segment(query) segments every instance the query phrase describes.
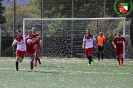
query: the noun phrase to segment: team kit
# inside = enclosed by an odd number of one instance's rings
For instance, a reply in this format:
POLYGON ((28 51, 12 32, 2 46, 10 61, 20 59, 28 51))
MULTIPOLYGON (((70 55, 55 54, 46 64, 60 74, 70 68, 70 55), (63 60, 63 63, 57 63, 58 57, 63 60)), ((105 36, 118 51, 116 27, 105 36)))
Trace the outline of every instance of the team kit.
POLYGON ((15 63, 16 67, 16 71, 17 71, 19 70, 18 65, 19 67, 19 62, 20 62, 24 59, 25 51, 30 58, 31 58, 30 65, 30 70, 33 71, 33 67, 37 65, 37 63, 38 61, 40 65, 41 63, 41 62, 38 56, 38 51, 41 44, 41 39, 39 34, 37 33, 36 32, 36 28, 34 27, 30 30, 28 30, 28 35, 25 37, 22 36, 22 31, 20 30, 17 31, 17 36, 15 40, 13 41, 12 46, 13 46, 17 45, 16 52, 15 51, 16 57, 16 61, 15 63))
MULTIPOLYGON (((12 44, 12 46, 13 46, 17 45, 16 52, 15 51, 16 57, 16 63, 15 61, 16 71, 20 70, 19 69, 19 62, 21 62, 24 58, 26 52, 27 54, 30 58, 30 70, 33 71, 34 66, 36 66, 38 61, 39 64, 41 64, 41 62, 38 56, 39 47, 41 46, 41 39, 40 35, 36 32, 36 28, 34 27, 33 26, 31 30, 28 30, 27 36, 26 37, 22 36, 22 31, 20 30, 17 31, 17 36, 14 40, 12 44)), ((91 31, 88 27, 86 30, 86 34, 83 38, 82 48, 84 49, 86 58, 88 59, 88 66, 90 66, 94 65, 94 59, 93 61, 92 56, 94 49, 93 51, 94 47, 94 43, 96 45, 98 61, 102 60, 103 62, 103 54, 104 46, 106 43, 106 38, 101 31, 100 33, 99 31, 99 34, 96 39, 95 37, 92 33, 91 35, 91 31)), ((112 43, 114 47, 116 54, 116 58, 118 62, 118 66, 122 66, 124 65, 123 62, 123 43, 127 44, 125 39, 122 35, 121 31, 118 31, 116 36, 112 39, 112 43)))

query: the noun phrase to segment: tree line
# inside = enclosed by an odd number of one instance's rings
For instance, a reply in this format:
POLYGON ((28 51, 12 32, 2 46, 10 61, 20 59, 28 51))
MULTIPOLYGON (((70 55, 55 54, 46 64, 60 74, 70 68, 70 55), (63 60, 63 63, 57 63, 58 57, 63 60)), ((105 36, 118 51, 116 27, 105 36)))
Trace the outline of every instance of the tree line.
MULTIPOLYGON (((93 18, 110 17, 118 17, 118 16, 114 11, 114 3, 117 1, 122 1, 120 0, 106 0, 105 9, 104 8, 104 0, 73 0, 73 12, 72 11, 72 0, 45 0, 43 1, 44 3, 42 4, 42 0, 31 0, 26 6, 22 7, 16 6, 16 25, 15 30, 23 28, 22 27, 22 22, 23 18, 41 18, 42 16, 42 5, 44 5, 43 7, 45 8, 43 10, 44 14, 44 18, 72 18, 70 17, 79 18, 93 18), (105 16, 104 13, 104 9, 105 11, 105 16), (73 17, 72 14, 72 12, 73 13, 73 17)), ((3 1, 4 0, 0 0, 0 26, 2 29, 2 35, 8 36, 7 35, 12 37, 13 35, 13 4, 12 4, 6 9, 3 7, 1 1, 3 1)), ((68 35, 70 32, 70 28, 71 22, 67 22, 69 23, 67 27, 69 28, 64 28, 63 26, 67 23, 60 21, 54 23, 50 23, 49 25, 44 25, 47 30, 43 31, 45 35, 51 35, 53 38, 53 35, 59 37, 59 36, 63 36, 65 35, 69 37, 71 37, 66 34, 63 35, 63 31, 68 31, 68 35), (58 25, 57 28, 55 28, 53 27, 57 25, 58 25), (63 23, 64 25, 60 25, 63 23), (60 32, 62 33, 59 33, 60 32)), ((122 23, 119 21, 109 22, 109 21, 105 23, 106 27, 106 34, 109 42, 110 42, 113 35, 112 30, 109 29, 112 29, 114 27, 118 27, 114 30, 117 31, 118 29, 122 29, 122 23), (113 26, 108 26, 108 24, 112 25, 113 26)), ((85 26, 88 27, 94 26, 94 31, 91 31, 95 34, 97 34, 100 28, 101 31, 103 29, 102 24, 99 23, 99 21, 96 21, 94 25, 93 22, 88 22, 88 25, 85 26), (101 25, 96 25, 99 24, 101 25)), ((77 36, 78 37, 84 34, 85 33, 80 31, 84 31, 84 27, 77 25, 83 24, 81 23, 76 25, 78 26, 74 29, 78 30, 72 33, 76 34, 73 36, 77 36), (79 35, 76 35, 77 33, 79 35)), ((30 29, 33 25, 39 27, 41 30, 41 26, 36 22, 37 23, 31 22, 27 23, 28 26, 27 29, 30 29)), ((131 14, 127 16, 127 18, 131 18, 133 17, 133 13, 131 13, 131 14)), ((123 2, 126 2, 131 0, 123 0, 123 2)), ((130 20, 128 23, 129 26, 130 22, 130 20)), ((44 36, 47 37, 49 37, 48 36, 44 36)), ((13 38, 8 38, 11 39, 13 38)), ((39 24, 41 24, 40 22, 39 24)), ((7 41, 6 43, 8 43, 7 41)))

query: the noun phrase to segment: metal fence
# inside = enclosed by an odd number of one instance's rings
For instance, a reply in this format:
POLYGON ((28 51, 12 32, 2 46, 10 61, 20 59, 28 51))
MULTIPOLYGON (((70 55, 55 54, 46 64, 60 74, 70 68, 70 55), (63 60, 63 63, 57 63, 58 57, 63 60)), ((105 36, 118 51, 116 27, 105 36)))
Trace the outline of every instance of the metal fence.
MULTIPOLYGON (((1 25, 2 30, 1 47, 1 56, 14 56, 14 51, 12 47, 11 48, 11 44, 15 36, 15 33, 17 29, 22 29, 22 22, 23 18, 58 18, 56 17, 60 18, 64 17, 65 18, 72 18, 70 17, 77 18, 87 18, 110 17, 118 17, 114 10, 114 2, 115 4, 116 0, 70 0, 59 0, 59 2, 55 0, 39 0, 42 2, 40 2, 37 0, 39 3, 35 3, 34 2, 35 6, 29 2, 28 5, 26 5, 22 7, 17 6, 15 6, 20 4, 21 3, 15 0, 12 3, 12 5, 5 9, 5 11, 4 15, 7 19, 7 23, 3 25, 1 25), (36 6, 41 6, 39 7, 33 8, 36 6)), ((81 49, 82 38, 85 33, 83 30, 77 30, 75 27, 73 32, 78 34, 79 33, 81 34, 79 35, 74 35, 73 42, 73 44, 69 42, 71 42, 71 25, 66 26, 67 30, 57 30, 55 35, 51 34, 47 35, 45 33, 50 33, 47 28, 45 24, 44 27, 44 29, 41 27, 42 23, 38 23, 38 25, 29 25, 28 24, 27 29, 31 29, 32 26, 36 26, 39 31, 44 30, 44 35, 43 36, 44 40, 43 44, 44 50, 44 52, 40 51, 40 55, 53 57, 57 56, 62 57, 84 57, 84 53, 83 49, 81 49), (54 43, 49 41, 52 39, 52 41, 57 41, 54 43), (70 49, 71 49, 72 46, 74 48, 72 52, 70 49), (55 48, 51 49, 51 47, 54 47, 55 45, 55 48), (50 51, 52 53, 47 53, 50 51), (60 50, 57 48, 60 47, 60 50), (45 41, 46 39, 47 41, 47 42, 45 41), (57 51, 58 49, 58 53, 57 51)), ((130 26, 130 21, 131 20, 127 19, 126 30, 126 34, 128 37, 129 47, 130 48, 126 50, 126 57, 128 58, 132 58, 132 50, 130 38, 130 30, 129 32, 130 26)), ((99 22, 98 26, 95 21, 96 28, 97 27, 101 27, 100 29, 106 31, 105 23, 100 24, 99 22)), ((74 24, 76 26, 80 24, 78 22, 74 24)), ((93 34, 98 35, 98 31, 97 31, 93 34)), ((86 23, 84 23, 82 25, 86 26, 86 23)), ((125 1, 129 1, 127 0, 122 0, 125 1)), ((133 17, 133 16, 130 15, 130 17, 133 17)), ((58 26, 61 27, 62 25, 58 26)), ((111 52, 113 53, 114 52, 110 51, 111 52)), ((114 56, 114 55, 115 54, 111 55, 114 56)), ((110 54, 109 52, 108 55, 110 54)))

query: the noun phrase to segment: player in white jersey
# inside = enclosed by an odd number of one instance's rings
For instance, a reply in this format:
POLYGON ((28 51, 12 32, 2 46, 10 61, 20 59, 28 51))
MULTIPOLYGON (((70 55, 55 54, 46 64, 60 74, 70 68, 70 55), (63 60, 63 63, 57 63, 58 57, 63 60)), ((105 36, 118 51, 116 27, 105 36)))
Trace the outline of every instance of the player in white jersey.
POLYGON ((97 47, 97 42, 95 36, 90 33, 90 29, 86 29, 86 34, 83 39, 82 48, 85 49, 85 53, 86 57, 88 60, 88 66, 93 65, 94 65, 94 59, 93 61, 91 54, 92 56, 94 46, 93 43, 93 41, 96 45, 97 47))
POLYGON ((17 33, 17 39, 16 37, 12 44, 12 46, 18 45, 17 46, 17 48, 15 53, 16 55, 16 64, 15 62, 16 66, 16 71, 18 71, 19 67, 18 69, 19 62, 21 62, 23 60, 26 49, 26 46, 25 39, 26 38, 22 37, 22 33, 21 30, 18 30, 17 33))

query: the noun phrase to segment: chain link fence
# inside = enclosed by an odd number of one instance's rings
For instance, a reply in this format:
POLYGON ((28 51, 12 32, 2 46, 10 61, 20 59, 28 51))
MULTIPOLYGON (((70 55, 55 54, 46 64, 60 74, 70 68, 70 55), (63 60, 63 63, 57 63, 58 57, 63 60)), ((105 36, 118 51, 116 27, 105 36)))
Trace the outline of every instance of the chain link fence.
MULTIPOLYGON (((56 22, 49 22, 49 25, 46 25, 46 23, 43 24, 43 30, 42 27, 42 22, 33 22, 35 21, 31 22, 26 26, 26 30, 31 29, 33 26, 37 28, 39 33, 42 34, 43 31, 43 33, 42 38, 43 36, 43 50, 41 46, 40 52, 40 56, 53 57, 76 57, 81 58, 79 57, 84 57, 84 50, 81 48, 83 35, 85 35, 85 30, 88 26, 91 29, 93 34, 97 36, 99 31, 104 31, 106 36, 110 38, 107 38, 108 43, 105 46, 105 53, 108 53, 104 56, 107 58, 114 58, 115 56, 112 45, 110 43, 114 35, 114 32, 112 36, 111 33, 106 30, 115 30, 119 29, 120 30, 122 29, 121 24, 120 22, 111 21, 105 23, 100 21, 87 22, 85 21, 80 22, 78 21, 74 21, 72 27, 72 21, 56 22), (106 47, 110 47, 111 48, 106 48, 106 47), (73 35, 70 34, 73 33, 73 35)), ((118 17, 114 10, 114 4, 116 0, 83 0, 79 1, 75 0, 58 0, 60 1, 52 0, 44 0, 42 4, 42 0, 38 1, 33 0, 29 0, 31 1, 26 5, 22 7, 16 6, 16 20, 15 33, 17 29, 22 29, 22 22, 23 18, 42 18, 40 17, 49 18, 72 18, 70 17, 79 18, 84 18, 113 17, 118 17)), ((1 56, 14 56, 14 53, 11 44, 15 35, 13 35, 13 5, 10 5, 5 11, 4 15, 7 19, 7 23, 3 25, 1 25, 2 31, 2 37, 1 41, 2 45, 1 56)), ((131 46, 130 33, 131 19, 127 19, 126 22, 126 36, 129 46, 127 50, 126 48, 126 58, 132 58, 132 51, 133 51, 131 46)), ((94 51, 94 55, 96 56, 96 54, 94 51)), ((125 0, 123 1, 128 1, 126 0, 125 0)))

